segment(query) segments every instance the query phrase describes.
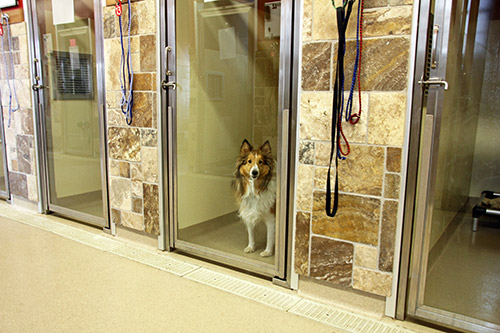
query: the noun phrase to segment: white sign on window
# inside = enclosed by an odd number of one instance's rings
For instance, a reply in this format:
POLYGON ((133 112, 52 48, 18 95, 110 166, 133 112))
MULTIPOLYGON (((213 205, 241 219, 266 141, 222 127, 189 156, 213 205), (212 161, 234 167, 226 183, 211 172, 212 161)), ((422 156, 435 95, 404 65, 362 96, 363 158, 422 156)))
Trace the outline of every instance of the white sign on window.
POLYGON ((75 21, 74 12, 74 0, 52 0, 53 25, 72 23, 75 21))

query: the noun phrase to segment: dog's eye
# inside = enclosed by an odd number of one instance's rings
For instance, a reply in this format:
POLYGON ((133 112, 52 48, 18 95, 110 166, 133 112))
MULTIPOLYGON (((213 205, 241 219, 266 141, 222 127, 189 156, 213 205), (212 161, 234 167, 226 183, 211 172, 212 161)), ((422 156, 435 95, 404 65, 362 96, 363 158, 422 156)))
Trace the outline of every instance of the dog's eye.
POLYGON ((263 161, 261 160, 259 160, 259 164, 263 164, 263 161))
POLYGON ((252 163, 252 160, 250 159, 249 158, 248 163, 252 163))

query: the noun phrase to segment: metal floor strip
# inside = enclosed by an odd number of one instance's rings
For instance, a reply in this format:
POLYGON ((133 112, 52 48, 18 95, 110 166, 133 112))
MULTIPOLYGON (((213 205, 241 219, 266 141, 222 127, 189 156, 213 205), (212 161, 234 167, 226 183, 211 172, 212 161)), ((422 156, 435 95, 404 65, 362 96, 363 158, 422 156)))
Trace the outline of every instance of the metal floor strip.
POLYGON ((244 280, 233 277, 204 268, 201 268, 184 276, 185 278, 214 287, 221 290, 259 302, 278 309, 286 311, 301 300, 301 297, 285 293, 244 280))
POLYGON ((350 332, 414 332, 391 323, 387 323, 360 315, 344 310, 331 307, 294 295, 238 278, 195 265, 184 262, 168 256, 168 253, 160 253, 119 240, 113 239, 55 221, 42 215, 25 213, 12 209, 1 209, 0 215, 17 221, 58 235, 95 248, 189 279, 266 305, 281 310, 314 320, 336 328, 350 332))
POLYGON ((364 332, 368 333, 381 332, 393 333, 400 332, 414 332, 412 331, 393 324, 383 322, 340 309, 336 309, 310 300, 302 299, 294 306, 288 312, 303 316, 350 332, 364 332))

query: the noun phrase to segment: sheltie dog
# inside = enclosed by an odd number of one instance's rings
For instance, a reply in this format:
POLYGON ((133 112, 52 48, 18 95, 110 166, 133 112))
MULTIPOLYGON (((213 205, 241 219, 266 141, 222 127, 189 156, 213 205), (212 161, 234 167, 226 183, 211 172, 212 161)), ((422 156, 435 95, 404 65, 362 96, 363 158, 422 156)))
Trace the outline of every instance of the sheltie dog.
POLYGON ((254 149, 250 143, 245 139, 242 143, 234 172, 235 178, 232 184, 237 203, 239 204, 239 216, 246 225, 248 233, 248 245, 244 250, 245 253, 250 253, 255 251, 255 226, 262 221, 265 222, 267 230, 267 241, 265 250, 260 253, 260 257, 268 257, 273 255, 274 251, 275 229, 276 177, 274 168, 275 162, 272 156, 270 144, 268 140, 257 149, 254 149))

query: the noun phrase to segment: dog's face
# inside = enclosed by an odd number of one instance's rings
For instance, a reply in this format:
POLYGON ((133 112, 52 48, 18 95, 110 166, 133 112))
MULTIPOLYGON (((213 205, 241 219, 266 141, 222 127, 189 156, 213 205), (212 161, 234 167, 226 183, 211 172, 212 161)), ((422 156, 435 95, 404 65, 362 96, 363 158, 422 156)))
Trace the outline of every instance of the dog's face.
POLYGON ((257 149, 253 149, 250 143, 245 139, 242 144, 240 149, 240 153, 237 164, 237 173, 246 179, 253 180, 265 178, 271 175, 272 169, 274 165, 274 161, 271 154, 271 147, 268 140, 257 149))

